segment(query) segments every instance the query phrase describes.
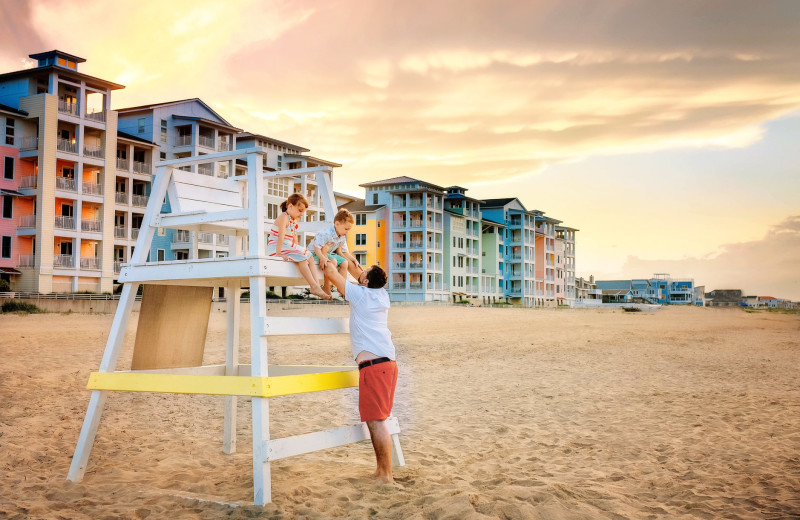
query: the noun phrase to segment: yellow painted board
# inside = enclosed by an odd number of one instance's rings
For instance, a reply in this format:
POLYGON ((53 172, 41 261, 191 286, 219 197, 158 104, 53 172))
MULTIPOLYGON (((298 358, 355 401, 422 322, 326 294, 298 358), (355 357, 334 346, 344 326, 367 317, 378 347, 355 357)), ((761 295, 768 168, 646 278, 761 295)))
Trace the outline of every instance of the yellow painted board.
POLYGON ((109 373, 99 372, 91 373, 87 387, 91 390, 102 390, 213 395, 236 395, 256 397, 273 397, 353 387, 358 386, 358 370, 348 370, 347 371, 272 377, 232 376, 217 376, 166 374, 109 373))

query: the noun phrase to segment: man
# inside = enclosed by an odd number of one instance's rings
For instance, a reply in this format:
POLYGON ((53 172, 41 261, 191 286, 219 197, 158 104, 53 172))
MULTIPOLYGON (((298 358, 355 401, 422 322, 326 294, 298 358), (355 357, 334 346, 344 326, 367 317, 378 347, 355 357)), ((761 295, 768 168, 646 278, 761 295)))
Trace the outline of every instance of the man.
POLYGON ((391 460, 391 438, 386 421, 391 412, 398 373, 395 358, 395 350, 387 323, 390 303, 388 294, 384 287, 387 281, 387 274, 377 264, 360 273, 357 285, 346 281, 338 272, 334 262, 328 262, 324 270, 328 278, 351 305, 350 334, 353 355, 359 367, 359 409, 361 420, 367 423, 376 457, 377 467, 374 478, 380 482, 393 483, 391 460))

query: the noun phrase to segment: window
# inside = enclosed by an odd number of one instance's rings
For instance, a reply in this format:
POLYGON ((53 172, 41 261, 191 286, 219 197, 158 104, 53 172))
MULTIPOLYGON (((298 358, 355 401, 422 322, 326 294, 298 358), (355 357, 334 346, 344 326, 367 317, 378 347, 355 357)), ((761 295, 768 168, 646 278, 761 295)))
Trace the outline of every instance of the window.
POLYGON ((161 161, 166 160, 166 152, 160 152, 160 159, 163 160, 161 161))
POLYGON ((373 204, 378 204, 378 194, 376 193, 374 194, 373 195, 373 204))
POLYGON ((457 267, 457 257, 454 256, 453 259, 453 267, 457 267))
POLYGON ((10 180, 14 178, 14 157, 8 156, 4 158, 4 172, 3 177, 10 180))
POLYGON ((280 155, 278 155, 277 158, 277 170, 282 170, 282 161, 283 157, 280 155))
POLYGON ((165 231, 166 231, 164 227, 159 227, 158 230, 158 236, 165 236, 165 231))
POLYGON ((381 223, 380 219, 377 223, 377 227, 379 228, 381 227, 381 223))
POLYGON ((366 225, 366 214, 356 214, 355 217, 355 225, 366 225))
POLYGON ((377 240, 376 247, 380 248, 381 247, 381 243, 382 242, 378 241, 377 240))
POLYGON ((157 261, 164 261, 165 259, 165 250, 163 249, 158 249, 157 252, 157 261))
POLYGON ((176 254, 176 259, 179 260, 188 260, 188 252, 184 251, 178 251, 174 254, 176 254))
POLYGON ((267 203, 267 218, 273 220, 277 218, 279 214, 279 206, 276 204, 267 203))
POLYGON ((6 118, 6 125, 5 134, 6 132, 5 143, 7 145, 14 145, 15 125, 15 120, 11 118, 6 118))
POLYGON ((355 236, 355 243, 357 246, 360 245, 366 245, 366 234, 364 233, 357 233, 355 236))
POLYGON ((12 208, 13 200, 12 196, 4 195, 2 198, 3 207, 2 208, 2 219, 11 219, 13 216, 13 212, 12 208))
POLYGON ((356 252, 355 257, 357 261, 361 266, 366 265, 367 259, 367 257, 365 253, 357 253, 356 252))
POLYGON ((2 238, 2 246, 0 252, 0 257, 6 259, 10 259, 12 255, 11 246, 12 248, 12 237, 4 235, 2 238))
POLYGON ((267 184, 267 194, 283 198, 287 198, 290 193, 290 183, 291 179, 285 178, 269 179, 268 177, 267 184))
POLYGON ((167 121, 162 119, 161 122, 161 132, 160 137, 162 142, 167 142, 167 121))
POLYGON ((456 247, 457 245, 457 237, 454 236, 453 239, 453 247, 456 247))
POLYGON ((138 133, 144 133, 145 129, 145 118, 139 118, 138 121, 138 133))

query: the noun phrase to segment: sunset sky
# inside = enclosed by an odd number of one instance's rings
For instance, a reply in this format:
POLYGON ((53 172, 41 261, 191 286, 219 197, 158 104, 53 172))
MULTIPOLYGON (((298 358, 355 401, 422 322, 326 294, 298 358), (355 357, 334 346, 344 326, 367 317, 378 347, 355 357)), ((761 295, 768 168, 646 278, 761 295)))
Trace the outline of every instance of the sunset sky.
POLYGON ((800 299, 800 2, 794 1, 438 1, 117 1, 0 1, 0 72, 32 66, 27 54, 57 49, 86 58, 82 72, 127 85, 113 94, 113 108, 199 97, 238 127, 310 148, 312 155, 343 163, 334 178, 335 190, 362 196, 361 184, 402 174, 443 185, 461 184, 475 198, 519 197, 529 209, 539 209, 577 229, 577 275, 605 278, 644 278, 656 272, 691 277, 707 288, 742 288, 746 293, 800 299))

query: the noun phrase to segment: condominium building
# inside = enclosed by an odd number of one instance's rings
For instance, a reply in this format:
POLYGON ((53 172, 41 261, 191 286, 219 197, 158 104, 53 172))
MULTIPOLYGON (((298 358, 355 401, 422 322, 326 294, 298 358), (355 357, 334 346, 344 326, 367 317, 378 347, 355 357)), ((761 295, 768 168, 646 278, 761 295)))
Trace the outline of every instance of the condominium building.
POLYGON ((6 222, 3 242, 10 247, 4 251, 16 265, 7 267, 17 272, 7 273, 13 290, 34 292, 93 291, 111 291, 114 277, 114 227, 108 223, 113 222, 115 207, 115 155, 117 148, 117 114, 111 110, 111 92, 124 86, 78 72, 78 67, 85 59, 57 50, 29 55, 38 62, 36 67, 0 74, 0 100, 5 118, 4 184, 3 212, 17 229, 12 236, 6 222))
POLYGON ((668 273, 656 273, 649 279, 615 280, 598 280, 596 284, 598 289, 602 290, 605 296, 611 290, 618 290, 623 288, 630 291, 631 298, 635 298, 647 303, 658 304, 696 304, 694 285, 694 279, 682 278, 673 279, 668 273))
POLYGON ((340 208, 347 209, 354 215, 355 223, 347 238, 348 248, 362 266, 377 265, 387 269, 386 258, 386 253, 388 246, 386 238, 387 207, 381 204, 373 205, 367 205, 365 200, 357 199, 340 206, 340 208))
POLYGON ((390 297, 396 301, 446 301, 449 297, 449 283, 444 274, 444 208, 445 188, 410 177, 398 177, 364 184, 366 205, 383 205, 387 207, 385 262, 388 269, 390 297))
POLYGON ((483 304, 495 303, 503 299, 504 289, 504 237, 505 225, 488 219, 484 217, 481 221, 482 228, 480 245, 481 249, 481 271, 480 296, 483 304))
POLYGON ((444 202, 444 277, 450 284, 450 292, 454 301, 462 299, 476 299, 480 298, 481 274, 481 213, 480 206, 482 202, 465 195, 467 189, 457 186, 447 187, 444 202))
MULTIPOLYGON (((575 240, 578 229, 564 226, 556 226, 557 249, 563 250, 563 268, 561 273, 557 273, 562 286, 563 300, 561 303, 570 304, 578 298, 576 282, 575 263, 576 244, 575 240)), ((560 266, 562 260, 561 258, 556 259, 560 266)))

